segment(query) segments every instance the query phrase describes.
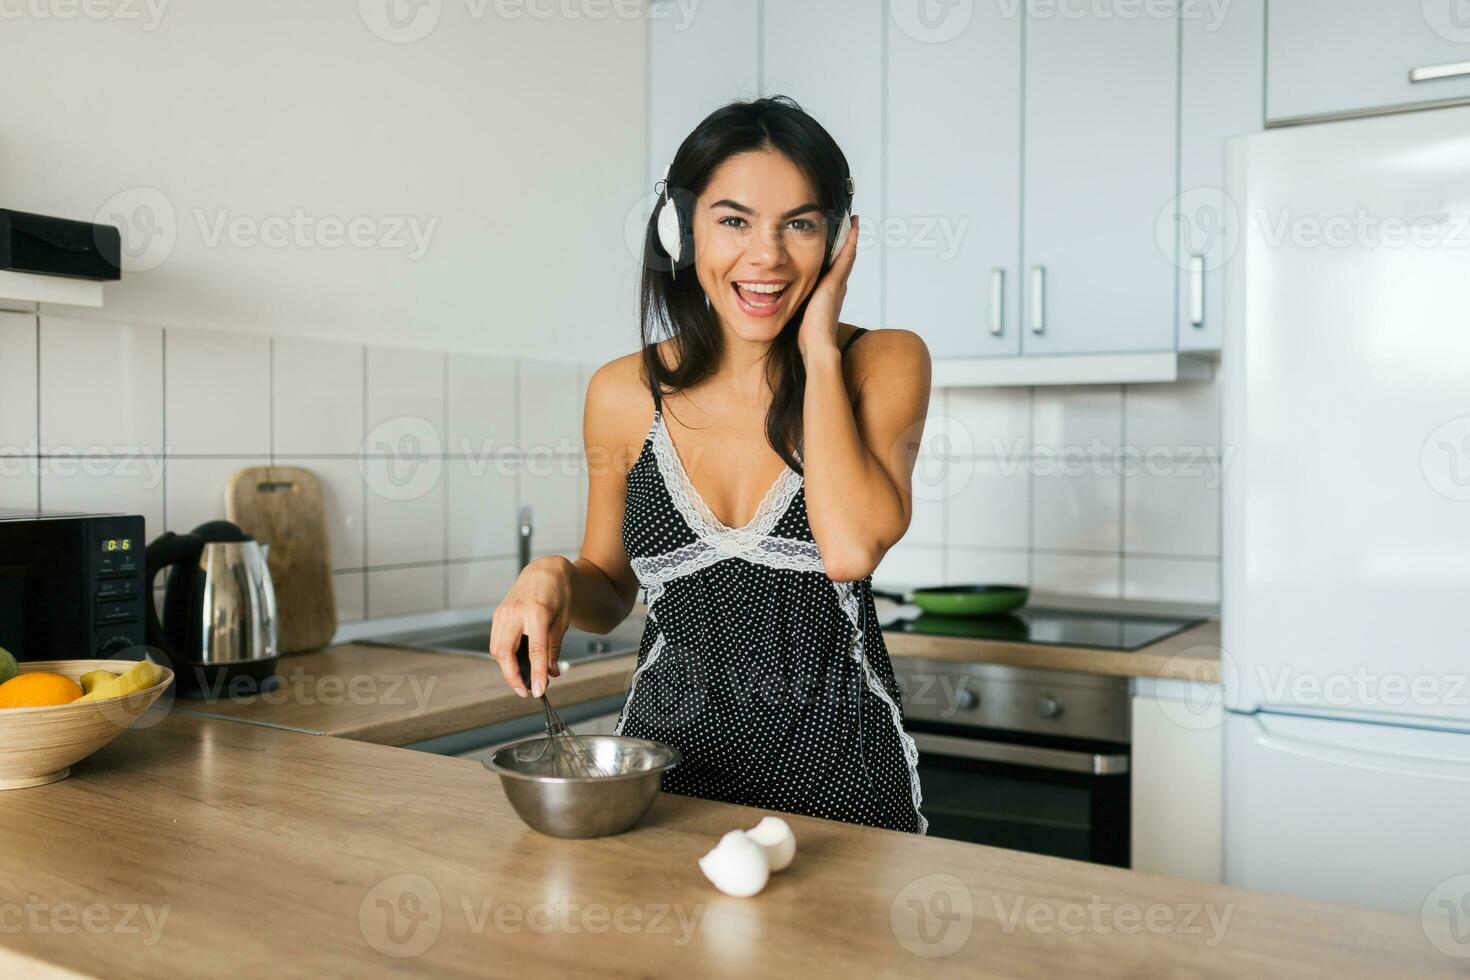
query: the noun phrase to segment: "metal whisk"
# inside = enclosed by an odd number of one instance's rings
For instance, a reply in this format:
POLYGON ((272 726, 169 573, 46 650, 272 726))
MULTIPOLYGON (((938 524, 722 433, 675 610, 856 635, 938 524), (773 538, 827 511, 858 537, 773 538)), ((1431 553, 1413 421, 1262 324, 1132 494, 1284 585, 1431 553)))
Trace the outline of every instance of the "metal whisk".
MULTIPOLYGON (((594 753, 561 719, 544 693, 538 698, 544 711, 547 736, 533 754, 524 757, 526 761, 537 762, 549 757, 550 775, 571 778, 604 777, 611 775, 597 763, 594 753)), ((528 637, 522 635, 517 651, 517 659, 522 678, 529 686, 531 679, 531 667, 528 637)))

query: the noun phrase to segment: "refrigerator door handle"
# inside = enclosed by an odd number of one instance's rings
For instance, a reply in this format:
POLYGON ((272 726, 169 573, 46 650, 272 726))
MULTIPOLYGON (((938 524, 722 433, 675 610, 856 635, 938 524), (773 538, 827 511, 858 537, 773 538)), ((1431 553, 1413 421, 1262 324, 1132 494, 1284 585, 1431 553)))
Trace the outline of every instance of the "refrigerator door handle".
POLYGON ((1371 771, 1423 778, 1456 781, 1470 781, 1470 759, 1433 755, 1412 755, 1347 746, 1323 740, 1296 738, 1272 732, 1258 715, 1252 718, 1260 730, 1253 735, 1255 743, 1264 748, 1335 765, 1371 771))

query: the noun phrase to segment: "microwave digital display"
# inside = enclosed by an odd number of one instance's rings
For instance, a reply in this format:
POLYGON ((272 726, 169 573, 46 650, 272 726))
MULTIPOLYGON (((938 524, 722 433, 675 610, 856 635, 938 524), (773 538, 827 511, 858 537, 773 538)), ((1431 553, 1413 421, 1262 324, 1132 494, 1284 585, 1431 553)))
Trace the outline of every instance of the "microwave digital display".
POLYGON ((102 549, 104 552, 127 551, 131 549, 131 538, 113 538, 102 541, 102 549))

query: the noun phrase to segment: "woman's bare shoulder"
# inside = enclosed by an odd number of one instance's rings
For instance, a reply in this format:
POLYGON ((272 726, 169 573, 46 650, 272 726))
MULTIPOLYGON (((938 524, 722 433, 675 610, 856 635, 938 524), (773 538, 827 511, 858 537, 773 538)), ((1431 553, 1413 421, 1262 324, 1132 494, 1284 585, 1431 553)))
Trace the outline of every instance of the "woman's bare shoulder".
POLYGON ((643 370, 641 352, 634 352, 609 361, 597 369, 589 380, 586 395, 584 422, 588 444, 602 446, 610 451, 640 445, 652 418, 653 401, 643 370))
POLYGON ((932 362, 927 347, 921 336, 912 330, 897 328, 874 328, 866 331, 849 349, 845 366, 848 377, 855 381, 877 376, 890 380, 914 379, 921 380, 924 387, 928 387, 932 362))

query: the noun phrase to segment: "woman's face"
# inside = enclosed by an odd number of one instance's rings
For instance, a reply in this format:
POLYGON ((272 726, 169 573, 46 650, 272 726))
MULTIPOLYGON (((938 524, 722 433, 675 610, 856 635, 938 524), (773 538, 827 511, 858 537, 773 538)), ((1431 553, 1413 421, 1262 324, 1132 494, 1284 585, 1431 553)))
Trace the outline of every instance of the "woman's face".
POLYGON ((739 336, 750 341, 773 341, 819 279, 827 240, 827 225, 812 185, 796 165, 774 149, 733 155, 716 170, 695 205, 693 225, 695 263, 698 279, 720 319, 739 336))

